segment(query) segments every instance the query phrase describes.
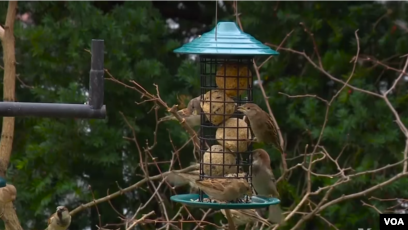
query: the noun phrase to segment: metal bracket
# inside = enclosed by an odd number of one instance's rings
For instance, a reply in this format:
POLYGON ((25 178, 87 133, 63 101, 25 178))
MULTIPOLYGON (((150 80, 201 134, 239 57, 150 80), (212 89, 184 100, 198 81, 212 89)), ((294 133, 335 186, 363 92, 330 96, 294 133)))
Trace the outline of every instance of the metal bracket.
POLYGON ((103 105, 104 97, 104 40, 92 39, 90 80, 89 93, 89 104, 77 104, 55 103, 40 103, 18 102, 0 102, 0 116, 8 117, 27 116, 42 117, 65 118, 103 119, 106 118, 106 106, 103 105))

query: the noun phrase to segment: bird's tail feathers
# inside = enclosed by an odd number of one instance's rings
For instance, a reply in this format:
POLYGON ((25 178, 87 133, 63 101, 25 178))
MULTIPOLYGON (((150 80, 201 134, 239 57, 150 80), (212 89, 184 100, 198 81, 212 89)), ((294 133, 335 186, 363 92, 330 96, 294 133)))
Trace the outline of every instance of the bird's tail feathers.
POLYGON ((199 189, 196 187, 190 186, 190 188, 189 193, 192 194, 199 194, 199 189))
MULTIPOLYGON (((248 212, 247 211, 247 215, 255 215, 257 216, 253 218, 255 219, 264 224, 264 225, 268 227, 272 226, 272 225, 268 220, 264 218, 260 215, 259 214, 256 210, 254 213, 248 212)), ((246 211, 245 209, 244 211, 246 211)))
POLYGON ((170 172, 167 177, 166 180, 170 183, 176 186, 181 186, 185 185, 189 183, 189 181, 179 173, 174 172, 170 172))
POLYGON ((160 118, 159 122, 160 121, 166 121, 173 120, 177 120, 173 115, 170 115, 160 118))
POLYGON ((277 150, 282 154, 284 154, 284 152, 283 148, 280 143, 279 139, 277 140, 275 140, 277 141, 273 143, 273 147, 277 150))
POLYGON ((269 221, 261 217, 258 219, 258 220, 267 227, 271 227, 272 225, 269 221))
POLYGON ((196 182, 194 181, 199 179, 199 175, 194 173, 196 172, 194 171, 193 171, 190 173, 180 173, 172 171, 167 177, 167 181, 176 186, 182 186, 188 184, 190 184, 196 182))
POLYGON ((279 224, 283 224, 284 220, 284 218, 280 205, 271 205, 270 207, 269 205, 268 220, 270 221, 279 224))

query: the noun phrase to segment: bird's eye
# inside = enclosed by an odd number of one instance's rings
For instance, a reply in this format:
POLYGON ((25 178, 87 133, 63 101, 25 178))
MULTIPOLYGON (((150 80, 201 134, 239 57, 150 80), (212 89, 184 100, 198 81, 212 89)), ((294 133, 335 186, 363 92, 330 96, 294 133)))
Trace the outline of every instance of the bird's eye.
POLYGON ((249 109, 251 108, 247 107, 248 110, 251 110, 249 109))

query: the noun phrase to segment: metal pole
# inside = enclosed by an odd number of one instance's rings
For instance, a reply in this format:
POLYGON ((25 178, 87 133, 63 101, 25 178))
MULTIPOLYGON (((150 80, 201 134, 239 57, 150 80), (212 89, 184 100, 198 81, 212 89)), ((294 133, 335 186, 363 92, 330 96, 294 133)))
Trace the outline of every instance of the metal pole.
POLYGON ((90 87, 89 94, 89 102, 90 106, 94 109, 99 109, 102 107, 104 99, 104 40, 92 39, 92 43, 91 52, 92 53, 91 62, 90 78, 89 83, 90 87))
POLYGON ((92 52, 90 76, 89 105, 79 104, 48 103, 37 103, 15 102, 0 102, 0 116, 10 117, 21 116, 50 117, 57 118, 73 118, 96 119, 102 119, 106 118, 106 108, 103 104, 104 98, 104 40, 92 39, 92 52))
POLYGON ((37 117, 67 118, 81 118, 88 119, 97 118, 102 119, 106 117, 106 107, 102 105, 102 108, 97 110, 93 109, 88 105, 80 104, 74 104, 52 103, 37 103, 15 102, 0 102, 0 115, 8 117, 32 116, 37 117))

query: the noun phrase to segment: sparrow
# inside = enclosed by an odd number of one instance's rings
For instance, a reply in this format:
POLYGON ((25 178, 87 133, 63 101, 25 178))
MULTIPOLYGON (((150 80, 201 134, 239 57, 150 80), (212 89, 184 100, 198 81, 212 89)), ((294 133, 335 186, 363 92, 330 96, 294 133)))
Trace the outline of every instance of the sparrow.
POLYGON ((190 185, 191 189, 190 188, 190 193, 196 193, 198 189, 197 184, 196 186, 196 181, 200 179, 199 174, 200 176, 200 172, 199 170, 195 170, 187 173, 180 173, 173 171, 170 172, 166 178, 167 181, 176 186, 182 186, 188 184, 190 185))
MULTIPOLYGON (((166 180, 172 184, 176 186, 182 186, 188 184, 189 184, 191 188, 190 193, 197 193, 199 188, 196 184, 196 181, 200 179, 200 170, 196 170, 186 173, 181 173, 173 171, 172 171, 167 175, 166 180)), ((235 173, 230 174, 226 174, 225 177, 238 177, 242 178, 246 176, 246 173, 242 172, 242 168, 239 169, 240 173, 238 175, 235 173)))
MULTIPOLYGON (((177 111, 177 112, 183 120, 185 122, 192 128, 200 125, 201 123, 201 117, 200 112, 201 114, 200 97, 202 96, 198 96, 198 97, 191 99, 186 108, 177 111)), ((160 121, 177 120, 174 116, 174 115, 171 114, 160 119, 160 121)))
POLYGON ((58 206, 56 212, 50 217, 48 221, 48 225, 47 230, 65 230, 70 226, 71 220, 71 216, 67 208, 63 206, 58 206))
MULTIPOLYGON (((233 209, 230 209, 231 214, 233 221, 236 226, 236 227, 247 224, 248 223, 253 223, 258 221, 262 223, 267 227, 269 227, 272 225, 269 222, 258 214, 255 209, 241 209, 237 210, 233 209)), ((228 219, 227 217, 224 209, 221 209, 221 211, 224 216, 224 217, 228 219)))
POLYGON ((197 187, 207 194, 210 199, 222 201, 234 201, 241 198, 245 195, 252 196, 252 190, 250 185, 245 179, 227 178, 218 178, 216 179, 206 179, 201 181, 197 180, 195 183, 197 187))
POLYGON ((278 131, 272 120, 271 116, 260 108, 258 105, 251 103, 247 103, 241 106, 237 106, 237 110, 243 113, 249 121, 252 130, 255 136, 254 140, 268 144, 270 143, 278 150, 283 154, 283 150, 279 138, 278 131))
MULTIPOLYGON (((271 163, 270 158, 268 154, 265 150, 261 149, 255 149, 253 152, 252 177, 252 184, 258 196, 273 197, 278 198, 279 194, 276 187, 276 181, 273 174, 270 164, 271 163)), ((280 205, 270 205, 269 208, 268 220, 282 225, 283 220, 284 220, 282 212, 280 205)))

